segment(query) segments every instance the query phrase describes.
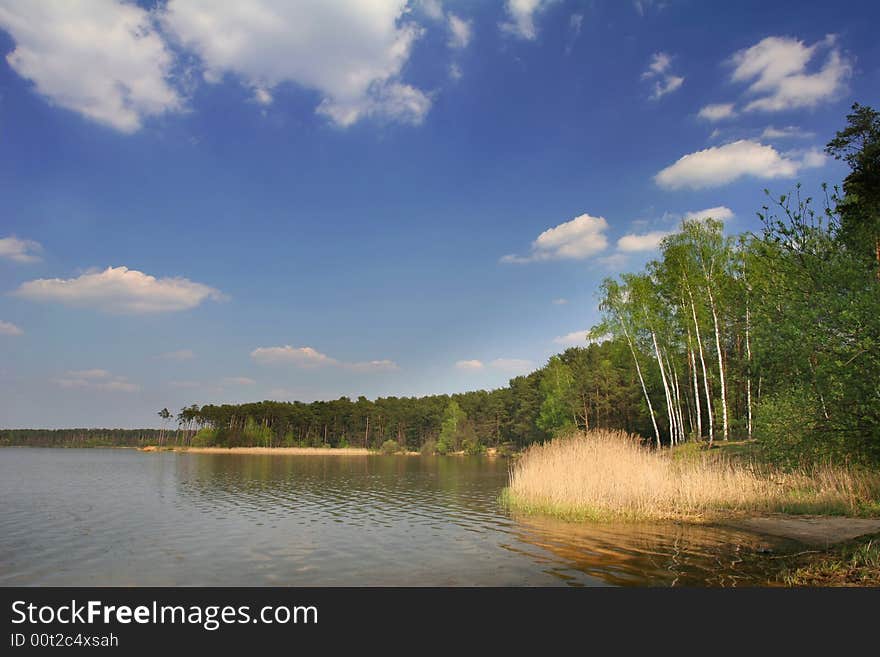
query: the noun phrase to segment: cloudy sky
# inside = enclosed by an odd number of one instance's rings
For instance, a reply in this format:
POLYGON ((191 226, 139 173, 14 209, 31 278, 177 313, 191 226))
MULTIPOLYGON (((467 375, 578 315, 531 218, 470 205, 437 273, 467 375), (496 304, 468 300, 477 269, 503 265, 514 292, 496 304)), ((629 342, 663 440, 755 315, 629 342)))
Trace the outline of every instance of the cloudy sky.
POLYGON ((880 6, 875 2, 766 2, 511 0, 253 0, 247 3, 171 0, 161 2, 0 0, 0 427, 153 426, 158 408, 210 402, 427 394, 497 386, 542 364, 551 354, 584 340, 584 332, 597 318, 595 290, 602 277, 640 266, 654 255, 658 241, 687 215, 722 217, 731 233, 755 228, 764 188, 784 194, 799 180, 812 192, 823 181, 838 183, 846 171, 821 153, 854 101, 880 106, 880 6))

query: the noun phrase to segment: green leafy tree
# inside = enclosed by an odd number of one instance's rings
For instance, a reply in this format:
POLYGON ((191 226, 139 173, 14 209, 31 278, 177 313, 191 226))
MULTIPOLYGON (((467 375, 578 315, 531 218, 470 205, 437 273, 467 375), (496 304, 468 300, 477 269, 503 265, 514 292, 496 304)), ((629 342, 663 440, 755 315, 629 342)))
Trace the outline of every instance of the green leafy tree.
POLYGON ((537 425, 542 429, 550 433, 555 433, 568 428, 576 427, 575 394, 574 378, 570 369, 559 356, 552 356, 544 370, 540 385, 541 394, 543 399, 537 421, 537 425))

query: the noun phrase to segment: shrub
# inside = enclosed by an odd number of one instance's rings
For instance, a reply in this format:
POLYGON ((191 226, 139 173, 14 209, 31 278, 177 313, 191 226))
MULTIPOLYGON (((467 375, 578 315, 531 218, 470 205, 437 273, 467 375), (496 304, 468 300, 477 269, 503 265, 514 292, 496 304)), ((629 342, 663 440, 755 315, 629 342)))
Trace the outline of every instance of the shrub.
POLYGON ((207 427, 203 427, 192 437, 191 444, 196 447, 209 447, 214 445, 216 440, 216 432, 214 429, 207 427))
POLYGON ((401 448, 397 441, 390 439, 382 443, 379 451, 383 454, 388 455, 397 453, 401 451, 401 448))
POLYGON ((421 446, 420 451, 421 456, 429 456, 434 455, 437 451, 437 444, 435 440, 429 439, 421 446))

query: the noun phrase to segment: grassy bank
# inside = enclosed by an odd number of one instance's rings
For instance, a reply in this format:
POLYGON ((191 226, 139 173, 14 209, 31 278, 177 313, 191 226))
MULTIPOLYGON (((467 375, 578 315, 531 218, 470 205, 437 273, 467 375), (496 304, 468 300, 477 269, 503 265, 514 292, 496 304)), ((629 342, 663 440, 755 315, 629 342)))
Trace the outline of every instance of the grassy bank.
POLYGON ((826 464, 792 470, 783 470, 738 456, 724 455, 723 450, 675 452, 651 450, 641 445, 636 437, 613 431, 578 433, 529 448, 512 467, 510 485, 504 494, 504 502, 516 511, 548 514, 567 519, 611 520, 616 519, 667 519, 705 521, 731 515, 771 513, 836 515, 880 515, 880 474, 826 464))
POLYGON ((783 563, 777 579, 782 583, 789 586, 880 586, 880 533, 856 539, 827 550, 788 557, 783 563))

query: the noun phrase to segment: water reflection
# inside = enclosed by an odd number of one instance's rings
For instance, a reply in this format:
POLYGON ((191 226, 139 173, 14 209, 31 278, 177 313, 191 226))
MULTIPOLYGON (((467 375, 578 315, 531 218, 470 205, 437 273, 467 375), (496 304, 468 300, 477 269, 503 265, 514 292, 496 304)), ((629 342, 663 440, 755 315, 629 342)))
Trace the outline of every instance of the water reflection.
POLYGON ((791 546, 736 531, 678 525, 596 525, 563 523, 546 519, 510 517, 496 502, 507 480, 507 461, 484 458, 147 454, 125 450, 50 450, 4 449, 0 457, 0 584, 233 585, 732 585, 757 582, 760 577, 741 557, 769 544, 779 551, 791 546))

